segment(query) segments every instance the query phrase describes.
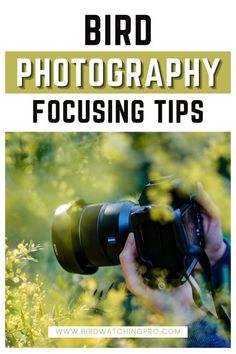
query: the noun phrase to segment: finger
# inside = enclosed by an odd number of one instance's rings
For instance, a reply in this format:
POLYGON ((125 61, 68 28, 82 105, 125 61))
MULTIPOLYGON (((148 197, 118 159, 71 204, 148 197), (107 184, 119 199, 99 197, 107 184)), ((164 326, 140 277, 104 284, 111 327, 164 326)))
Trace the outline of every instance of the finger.
MULTIPOLYGON (((174 301, 175 304, 176 302, 170 295, 166 293, 151 289, 143 283, 143 278, 138 272, 136 262, 137 257, 137 253, 134 236, 131 232, 128 237, 124 248, 120 255, 120 261, 123 272, 128 290, 138 297, 148 306, 156 311, 157 313, 162 314, 166 311, 170 311, 170 307, 171 309, 174 301)), ((182 299, 184 293, 180 291, 182 299)))
POLYGON ((120 259, 121 266, 123 271, 126 283, 128 290, 130 291, 136 295, 142 295, 145 290, 145 286, 143 283, 142 279, 137 270, 136 260, 137 256, 137 252, 135 242, 134 236, 131 232, 128 237, 124 248, 119 257, 120 259))
POLYGON ((195 267, 194 270, 202 272, 203 271, 202 267, 199 262, 198 262, 195 267))
POLYGON ((220 215, 219 209, 218 208, 212 200, 206 191, 205 191, 203 186, 201 182, 198 182, 197 185, 197 196, 196 198, 199 204, 206 210, 209 215, 215 218, 219 219, 220 215))
MULTIPOLYGON (((136 262, 137 257, 137 253, 134 236, 131 232, 128 237, 124 248, 120 255, 120 261, 123 272, 128 290, 138 297, 147 305, 159 313, 162 313, 163 309, 163 305, 165 301, 163 301, 163 293, 162 295, 157 291, 153 290, 144 284, 142 276, 138 272, 136 262)), ((164 299, 166 300, 166 294, 164 299)))

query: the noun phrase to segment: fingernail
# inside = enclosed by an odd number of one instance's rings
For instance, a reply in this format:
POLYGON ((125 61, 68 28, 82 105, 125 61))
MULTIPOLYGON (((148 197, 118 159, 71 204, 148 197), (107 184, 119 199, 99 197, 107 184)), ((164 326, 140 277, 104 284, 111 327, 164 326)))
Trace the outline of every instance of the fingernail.
POLYGON ((133 233, 129 233, 128 238, 128 240, 131 246, 132 245, 136 242, 135 241, 134 234, 133 233))

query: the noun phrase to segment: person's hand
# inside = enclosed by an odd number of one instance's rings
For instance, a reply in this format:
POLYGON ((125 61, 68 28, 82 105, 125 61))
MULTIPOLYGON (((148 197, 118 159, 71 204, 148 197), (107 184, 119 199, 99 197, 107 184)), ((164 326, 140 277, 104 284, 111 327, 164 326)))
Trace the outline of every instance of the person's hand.
MULTIPOLYGON (((154 290, 144 284, 142 276, 138 273, 137 253, 134 236, 131 232, 128 237, 124 248, 120 255, 120 261, 128 290, 140 299, 147 305, 151 307, 159 313, 171 313, 178 321, 179 324, 181 317, 185 322, 189 322, 193 318, 201 314, 194 305, 191 286, 187 282, 179 287, 167 292, 166 291, 154 290)), ((205 250, 209 258, 211 265, 214 265, 224 254, 226 247, 224 242, 219 219, 219 211, 204 189, 201 183, 197 183, 197 195, 196 199, 201 207, 201 213, 203 220, 203 224, 205 240, 205 250)), ((197 269, 201 270, 200 265, 197 265, 197 269)))
MULTIPOLYGON (((221 229, 220 220, 220 214, 219 210, 207 193, 199 181, 197 184, 197 194, 196 201, 200 204, 201 208, 201 213, 203 221, 203 225, 205 242, 205 251, 208 255, 211 266, 213 266, 224 254, 226 249, 226 245, 223 240, 223 234, 221 229)), ((198 264, 196 269, 202 269, 198 264)))
POLYGON ((192 310, 193 302, 191 286, 187 283, 172 290, 166 291, 155 290, 144 284, 142 277, 138 271, 137 252, 133 233, 130 233, 128 237, 124 248, 120 255, 120 261, 126 283, 127 289, 141 300, 146 305, 154 309, 157 313, 166 315, 171 314, 172 318, 172 324, 176 321, 177 324, 184 323, 191 321, 193 312, 192 310))

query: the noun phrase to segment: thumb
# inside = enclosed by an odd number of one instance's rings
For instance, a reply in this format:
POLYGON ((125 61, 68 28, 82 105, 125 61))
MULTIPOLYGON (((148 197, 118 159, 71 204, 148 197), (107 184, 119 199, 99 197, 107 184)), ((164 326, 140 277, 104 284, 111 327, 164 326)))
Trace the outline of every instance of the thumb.
POLYGON ((198 203, 202 206, 209 215, 219 220, 220 218, 220 213, 219 209, 216 205, 212 200, 209 195, 205 190, 201 182, 198 182, 197 185, 197 195, 196 199, 198 203))

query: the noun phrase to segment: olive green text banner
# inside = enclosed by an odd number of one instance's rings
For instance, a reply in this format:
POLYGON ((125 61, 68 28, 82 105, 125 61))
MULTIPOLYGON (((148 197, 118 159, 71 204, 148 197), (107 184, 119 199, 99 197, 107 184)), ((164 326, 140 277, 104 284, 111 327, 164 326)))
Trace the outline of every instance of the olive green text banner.
POLYGON ((230 52, 195 52, 190 52, 5 52, 5 93, 89 93, 95 93, 99 94, 112 93, 118 94, 157 93, 231 93, 231 61, 230 52))

